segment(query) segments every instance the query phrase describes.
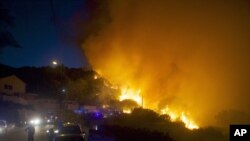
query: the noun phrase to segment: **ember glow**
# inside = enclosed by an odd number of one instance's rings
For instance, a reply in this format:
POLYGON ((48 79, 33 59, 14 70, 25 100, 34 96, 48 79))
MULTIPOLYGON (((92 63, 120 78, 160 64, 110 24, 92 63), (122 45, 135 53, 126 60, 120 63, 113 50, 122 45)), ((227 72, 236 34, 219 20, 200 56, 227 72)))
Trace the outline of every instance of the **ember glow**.
POLYGON ((131 114, 132 110, 130 109, 123 109, 123 113, 130 114, 131 114))
POLYGON ((98 79, 98 76, 96 75, 94 75, 94 79, 98 79))

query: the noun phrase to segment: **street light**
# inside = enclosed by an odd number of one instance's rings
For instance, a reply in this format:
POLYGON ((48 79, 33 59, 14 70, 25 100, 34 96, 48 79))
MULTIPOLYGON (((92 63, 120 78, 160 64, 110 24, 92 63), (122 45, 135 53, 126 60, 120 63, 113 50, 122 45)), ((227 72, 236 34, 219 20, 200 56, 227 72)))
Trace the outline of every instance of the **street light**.
POLYGON ((52 62, 52 66, 53 65, 55 66, 59 64, 58 63, 56 60, 53 60, 52 62))
POLYGON ((63 80, 64 70, 63 72, 64 67, 62 63, 59 61, 59 62, 56 60, 52 60, 51 63, 52 67, 55 68, 56 68, 57 76, 59 76, 60 85, 59 88, 60 86, 59 91, 59 95, 58 95, 59 97, 60 109, 64 108, 63 107, 63 102, 65 93, 66 95, 67 90, 68 89, 64 88, 64 78, 63 80))
POLYGON ((62 90, 63 95, 66 91, 66 89, 64 87, 62 90))

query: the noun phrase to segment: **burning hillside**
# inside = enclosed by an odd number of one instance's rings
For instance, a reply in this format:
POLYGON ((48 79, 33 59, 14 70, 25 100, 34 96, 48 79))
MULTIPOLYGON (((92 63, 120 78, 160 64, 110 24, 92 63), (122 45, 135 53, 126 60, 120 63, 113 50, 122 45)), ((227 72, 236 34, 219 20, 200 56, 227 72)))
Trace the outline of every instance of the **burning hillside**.
MULTIPOLYGON (((111 0, 106 3, 111 19, 101 30, 85 39, 83 45, 84 52, 90 63, 93 68, 102 71, 103 76, 122 89, 120 100, 127 99, 131 99, 141 105, 143 100, 143 106, 157 111, 161 111, 170 115, 172 120, 179 119, 186 123, 186 127, 198 128, 197 124, 201 126, 218 124, 215 118, 217 114, 226 109, 234 109, 248 112, 249 102, 246 101, 249 99, 249 77, 250 65, 248 60, 249 50, 246 46, 249 46, 249 22, 248 13, 250 13, 244 3, 239 3, 203 2, 193 1, 188 3, 184 2, 183 3, 164 0, 153 1, 151 0, 140 1, 130 0, 122 1, 111 0)), ((241 119, 236 119, 236 121, 241 121, 241 119)))
MULTIPOLYGON (((167 115, 169 116, 171 121, 173 122, 177 121, 181 121, 185 124, 186 128, 191 129, 198 129, 199 127, 195 122, 191 120, 189 116, 187 116, 187 115, 184 111, 180 111, 176 110, 174 111, 170 109, 168 105, 165 108, 161 109, 160 109, 159 113, 163 115, 167 115)), ((119 98, 120 101, 127 100, 127 99, 135 101, 139 106, 143 107, 143 98, 140 90, 135 91, 131 89, 130 89, 125 88, 121 89, 121 94, 119 98)), ((125 113, 130 113, 132 112, 131 110, 133 109, 128 109, 126 108, 122 111, 125 113)))

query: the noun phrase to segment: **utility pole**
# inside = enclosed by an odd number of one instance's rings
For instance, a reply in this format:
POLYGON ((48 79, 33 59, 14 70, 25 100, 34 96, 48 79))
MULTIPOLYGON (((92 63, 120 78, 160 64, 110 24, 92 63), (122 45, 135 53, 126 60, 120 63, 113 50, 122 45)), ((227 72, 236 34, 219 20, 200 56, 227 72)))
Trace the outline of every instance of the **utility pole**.
POLYGON ((142 93, 141 98, 141 106, 143 109, 143 103, 144 105, 143 101, 144 103, 143 95, 142 93))

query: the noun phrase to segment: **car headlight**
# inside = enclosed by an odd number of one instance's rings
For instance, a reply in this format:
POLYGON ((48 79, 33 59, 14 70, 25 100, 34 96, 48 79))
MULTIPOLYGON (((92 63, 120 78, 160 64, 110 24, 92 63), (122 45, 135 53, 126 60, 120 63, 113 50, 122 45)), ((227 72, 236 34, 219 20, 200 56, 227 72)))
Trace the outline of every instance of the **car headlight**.
POLYGON ((4 128, 0 127, 0 132, 1 134, 4 130, 4 128))
POLYGON ((34 125, 39 125, 41 122, 41 120, 37 118, 38 119, 33 119, 29 122, 34 125))
POLYGON ((59 130, 54 130, 54 133, 57 133, 55 134, 59 133, 59 130))

